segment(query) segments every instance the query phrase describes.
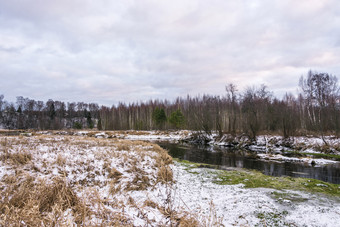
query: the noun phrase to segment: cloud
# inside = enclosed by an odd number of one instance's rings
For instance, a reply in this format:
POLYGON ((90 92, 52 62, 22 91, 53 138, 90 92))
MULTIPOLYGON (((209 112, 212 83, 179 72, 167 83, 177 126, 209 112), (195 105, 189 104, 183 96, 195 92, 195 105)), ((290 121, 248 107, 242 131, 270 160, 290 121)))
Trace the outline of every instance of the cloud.
POLYGON ((207 93, 219 95, 224 93, 225 84, 232 82, 238 85, 240 90, 248 86, 264 83, 279 96, 288 91, 294 92, 298 84, 298 78, 309 69, 328 72, 337 75, 339 71, 340 50, 339 39, 340 8, 336 1, 329 0, 297 1, 224 1, 220 0, 206 1, 157 1, 153 0, 139 1, 130 0, 122 1, 65 1, 44 1, 40 0, 22 1, 0 1, 0 78, 5 82, 0 83, 0 93, 10 98, 21 95, 41 100, 58 99, 65 101, 84 101, 110 105, 119 101, 130 102, 151 99, 173 99, 178 96, 193 95, 207 93))

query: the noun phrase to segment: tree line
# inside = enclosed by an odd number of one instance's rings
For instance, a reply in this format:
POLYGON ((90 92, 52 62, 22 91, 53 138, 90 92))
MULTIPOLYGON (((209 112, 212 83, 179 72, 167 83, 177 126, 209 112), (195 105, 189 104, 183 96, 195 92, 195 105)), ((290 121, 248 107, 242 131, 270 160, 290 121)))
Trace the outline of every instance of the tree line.
POLYGON ((225 95, 219 96, 210 95, 179 97, 174 101, 162 100, 150 100, 146 102, 114 105, 110 107, 106 106, 100 106, 95 103, 72 102, 68 103, 50 100, 46 102, 33 100, 19 96, 15 103, 7 102, 2 94, 0 98, 0 123, 4 129, 37 129, 41 130, 75 128, 96 128, 100 130, 122 130, 185 129, 208 132, 217 131, 220 135, 227 133, 232 135, 245 134, 251 139, 255 139, 258 134, 262 132, 280 134, 286 138, 302 133, 313 132, 323 136, 329 133, 340 135, 340 98, 337 77, 329 74, 309 71, 305 77, 301 76, 299 84, 300 91, 297 95, 287 94, 281 99, 275 98, 265 85, 249 87, 242 91, 238 91, 237 86, 233 84, 227 84, 225 95))

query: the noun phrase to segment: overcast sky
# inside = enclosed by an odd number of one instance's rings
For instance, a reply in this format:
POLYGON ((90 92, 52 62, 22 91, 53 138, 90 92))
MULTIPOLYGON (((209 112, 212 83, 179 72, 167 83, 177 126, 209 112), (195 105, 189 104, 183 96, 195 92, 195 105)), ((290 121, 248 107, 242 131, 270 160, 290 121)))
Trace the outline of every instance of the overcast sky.
POLYGON ((230 83, 236 84, 241 92, 247 86, 265 84, 278 97, 287 92, 296 93, 299 77, 307 74, 309 69, 340 76, 340 3, 336 0, 233 0, 173 0, 169 1, 151 0, 57 0, 0 0, 0 94, 4 94, 6 100, 15 101, 16 95, 44 101, 48 100, 96 102, 100 104, 111 105, 121 101, 126 103, 151 99, 173 99, 179 96, 206 94, 220 95, 225 93, 225 84, 230 83))

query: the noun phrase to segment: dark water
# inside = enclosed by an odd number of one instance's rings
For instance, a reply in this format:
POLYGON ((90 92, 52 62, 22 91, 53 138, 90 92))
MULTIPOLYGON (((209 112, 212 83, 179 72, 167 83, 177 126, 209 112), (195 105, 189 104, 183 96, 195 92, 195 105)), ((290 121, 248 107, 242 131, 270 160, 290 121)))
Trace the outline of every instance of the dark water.
POLYGON ((193 162, 217 165, 222 169, 226 169, 229 167, 234 167, 252 169, 258 170, 267 175, 274 176, 286 176, 299 177, 312 178, 336 184, 340 184, 340 164, 333 164, 321 166, 312 166, 307 163, 285 162, 279 162, 257 159, 256 155, 243 151, 236 151, 229 148, 209 147, 200 147, 195 145, 181 144, 165 142, 160 142, 159 145, 169 151, 169 153, 172 157, 187 160, 193 162))

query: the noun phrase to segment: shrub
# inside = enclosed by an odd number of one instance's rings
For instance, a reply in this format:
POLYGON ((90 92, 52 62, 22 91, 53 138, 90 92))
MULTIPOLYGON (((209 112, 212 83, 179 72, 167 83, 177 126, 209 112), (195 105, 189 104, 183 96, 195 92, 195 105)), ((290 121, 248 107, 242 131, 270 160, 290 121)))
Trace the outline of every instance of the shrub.
POLYGON ((74 129, 82 129, 82 124, 79 122, 75 122, 73 126, 74 129))

